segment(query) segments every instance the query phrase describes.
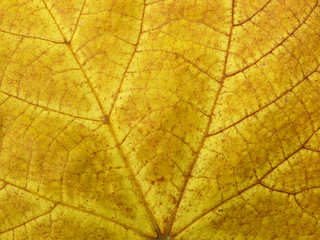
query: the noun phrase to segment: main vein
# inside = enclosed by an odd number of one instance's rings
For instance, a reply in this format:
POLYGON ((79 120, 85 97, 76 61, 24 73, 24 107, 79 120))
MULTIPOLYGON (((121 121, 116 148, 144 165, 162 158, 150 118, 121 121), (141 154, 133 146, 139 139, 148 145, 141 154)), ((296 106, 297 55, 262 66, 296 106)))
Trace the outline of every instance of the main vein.
MULTIPOLYGON (((93 86, 87 74, 71 46, 71 42, 67 40, 61 29, 47 5, 45 1, 43 0, 42 1, 49 13, 54 22, 65 41, 65 43, 68 47, 75 60, 79 66, 94 96, 103 116, 115 143, 120 154, 130 174, 130 177, 137 190, 137 194, 138 194, 146 210, 155 231, 159 236, 160 232, 160 229, 147 203, 137 179, 136 178, 132 168, 128 160, 125 155, 123 150, 115 133, 115 131, 109 120, 109 117, 100 100, 98 95, 93 86)), ((146 4, 144 2, 143 13, 141 21, 143 21, 143 18, 146 4)), ((139 41, 141 33, 139 34, 138 39, 139 41)), ((130 63, 132 59, 132 56, 128 65, 128 67, 130 63)), ((140 33, 141 31, 143 29, 140 29, 140 33)), ((120 84, 120 88, 121 86, 123 84, 120 84)), ((142 28, 142 22, 141 25, 142 28)), ((83 9, 84 5, 82 8, 83 9)))
POLYGON ((210 113, 209 118, 205 131, 204 135, 194 158, 191 165, 186 178, 185 179, 183 186, 181 191, 170 222, 165 233, 166 236, 169 236, 170 233, 177 213, 180 205, 187 185, 190 179, 190 177, 197 161, 200 155, 200 152, 204 145, 206 139, 208 135, 209 130, 218 100, 219 97, 221 93, 226 75, 227 66, 229 54, 230 47, 231 43, 232 33, 234 25, 234 1, 236 0, 232 0, 231 24, 230 29, 228 43, 226 53, 223 70, 222 75, 220 82, 220 86, 217 92, 212 108, 210 113))

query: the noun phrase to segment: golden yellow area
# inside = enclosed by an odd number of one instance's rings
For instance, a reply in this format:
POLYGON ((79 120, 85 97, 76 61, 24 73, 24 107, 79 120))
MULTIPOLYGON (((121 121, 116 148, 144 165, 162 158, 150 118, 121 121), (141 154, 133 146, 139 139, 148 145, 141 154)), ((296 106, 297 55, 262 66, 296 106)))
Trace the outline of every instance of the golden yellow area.
POLYGON ((320 3, 316 0, 109 0, 4 0, 0 2, 0 239, 84 239, 223 240, 285 240, 319 240, 320 235, 320 3))

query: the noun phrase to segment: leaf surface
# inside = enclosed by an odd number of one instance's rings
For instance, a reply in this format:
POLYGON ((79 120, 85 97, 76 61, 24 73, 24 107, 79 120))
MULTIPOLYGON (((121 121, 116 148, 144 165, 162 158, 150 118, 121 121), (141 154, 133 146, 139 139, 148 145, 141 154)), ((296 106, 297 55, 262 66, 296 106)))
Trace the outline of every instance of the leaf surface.
POLYGON ((133 239, 320 239, 320 197, 320 74, 319 70, 320 52, 320 8, 317 0, 279 0, 159 1, 121 0, 117 1, 75 0, 12 0, 0 1, 0 239, 133 239))

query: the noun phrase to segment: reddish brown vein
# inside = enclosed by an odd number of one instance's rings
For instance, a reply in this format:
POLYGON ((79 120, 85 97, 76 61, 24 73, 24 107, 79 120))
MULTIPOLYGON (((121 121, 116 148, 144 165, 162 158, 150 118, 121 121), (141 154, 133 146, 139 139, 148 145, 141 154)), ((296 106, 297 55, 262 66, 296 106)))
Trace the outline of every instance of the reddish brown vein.
POLYGON ((247 66, 241 69, 229 74, 226 74, 226 77, 230 77, 240 73, 254 65, 264 58, 268 55, 270 54, 279 47, 292 36, 296 31, 300 29, 300 28, 308 19, 314 11, 317 6, 318 2, 318 0, 314 6, 304 20, 290 33, 279 43, 274 46, 273 48, 263 55, 258 59, 252 63, 247 65, 247 66))
POLYGON ((81 8, 76 22, 75 27, 73 31, 72 35, 69 41, 67 42, 71 42, 73 38, 79 23, 80 18, 83 11, 84 7, 86 3, 86 0, 84 0, 81 8))
POLYGON ((261 186, 266 188, 272 191, 278 192, 281 193, 295 196, 303 192, 314 189, 319 189, 320 187, 320 186, 318 186, 303 188, 302 190, 295 192, 291 192, 283 190, 277 189, 275 189, 261 182, 259 182, 259 186, 260 184, 261 186))
POLYGON ((5 231, 0 232, 0 234, 4 234, 5 233, 16 229, 27 224, 28 223, 40 218, 46 215, 51 213, 54 209, 56 206, 55 204, 50 210, 38 216, 34 217, 27 221, 23 222, 23 223, 18 225, 5 230, 5 231))
POLYGON ((236 26, 242 25, 247 22, 249 21, 258 14, 264 10, 264 8, 273 0, 268 0, 270 1, 266 2, 266 4, 261 7, 261 8, 248 18, 244 20, 243 21, 236 24, 233 25, 236 26))
POLYGON ((77 119, 81 119, 91 121, 98 122, 102 122, 102 120, 91 118, 87 118, 74 115, 70 114, 60 111, 50 108, 40 105, 30 102, 24 99, 18 97, 14 95, 8 93, 2 90, 0 90, 0 92, 8 96, 9 97, 14 98, 27 104, 32 106, 40 108, 46 111, 57 113, 63 115, 77 119))
POLYGON ((12 53, 8 62, 4 68, 3 70, 3 74, 0 80, 0 88, 1 88, 4 77, 5 79, 7 69, 9 65, 16 53, 23 40, 23 39, 22 37, 16 47, 12 53))
MULTIPOLYGON (((236 197, 240 195, 246 191, 257 185, 266 186, 262 184, 261 185, 262 180, 266 177, 272 172, 285 162, 291 157, 297 153, 301 150, 305 148, 305 146, 309 141, 312 137, 319 129, 312 134, 306 140, 300 147, 287 156, 274 167, 269 170, 259 179, 254 183, 237 192, 237 193, 226 199, 221 202, 213 207, 209 209, 196 218, 191 221, 191 222, 181 229, 172 235, 172 237, 176 237, 176 236, 181 234, 184 231, 197 222, 211 212, 225 203, 236 197)), ((286 193, 288 192, 283 192, 286 193)))
POLYGON ((286 95, 291 92, 297 87, 310 77, 312 74, 316 73, 319 67, 319 66, 309 74, 302 79, 289 89, 285 91, 273 100, 267 104, 261 107, 255 111, 247 115, 241 119, 234 123, 214 133, 208 135, 208 137, 216 135, 221 133, 229 129, 230 128, 235 126, 246 119, 256 114, 264 109, 268 107, 286 95))
POLYGON ((198 71, 204 74, 210 78, 211 79, 218 83, 220 83, 220 81, 219 81, 206 71, 181 54, 177 52, 169 51, 161 49, 154 49, 150 50, 136 51, 137 52, 147 52, 151 51, 153 52, 157 51, 167 53, 167 54, 171 54, 181 58, 188 64, 189 64, 197 69, 198 69, 198 71))
POLYGON ((187 185, 190 179, 191 174, 200 155, 200 152, 204 145, 206 139, 208 135, 208 133, 212 120, 213 115, 220 95, 223 87, 224 80, 226 77, 226 72, 229 53, 231 43, 232 33, 234 25, 233 26, 234 20, 234 1, 236 0, 232 0, 231 24, 229 35, 228 43, 227 47, 222 76, 220 82, 220 86, 216 95, 214 103, 212 107, 209 119, 206 128, 205 133, 193 160, 187 175, 184 182, 182 189, 180 192, 178 200, 170 220, 169 224, 166 229, 165 236, 169 236, 170 233, 177 213, 182 200, 183 195, 185 191, 187 185))
POLYGON ((142 33, 143 25, 144 18, 146 5, 145 1, 144 0, 144 4, 143 8, 141 21, 140 25, 140 29, 135 46, 128 63, 125 69, 120 82, 119 86, 115 95, 115 97, 110 109, 109 116, 113 110, 116 103, 118 99, 120 93, 123 86, 125 76, 128 71, 129 67, 130 67, 135 54, 137 52, 137 48, 139 44, 142 33))
POLYGON ((56 206, 58 205, 76 210, 81 212, 84 213, 92 215, 116 224, 126 229, 126 230, 130 230, 146 238, 151 239, 154 237, 148 235, 144 233, 139 230, 127 225, 117 221, 115 219, 109 218, 105 216, 89 210, 83 209, 77 207, 60 201, 58 202, 50 199, 37 193, 33 192, 29 190, 19 186, 6 180, 0 179, 2 181, 7 185, 10 185, 16 188, 26 192, 44 200, 51 202, 56 206))
POLYGON ((1 32, 12 35, 24 38, 34 39, 37 40, 41 40, 57 44, 64 44, 64 42, 55 41, 53 40, 40 37, 26 35, 20 34, 15 33, 0 29, 0 33, 1 32))
POLYGON ((294 198, 296 203, 301 209, 304 213, 311 217, 318 222, 320 219, 316 217, 310 213, 303 207, 302 206, 299 202, 297 198, 296 199, 296 195, 294 195, 294 198))
MULTIPOLYGON (((312 134, 301 147, 288 156, 282 161, 273 168, 266 173, 260 180, 253 184, 238 192, 238 193, 223 201, 214 207, 205 212, 188 224, 178 232, 171 235, 173 237, 178 235, 186 229, 202 218, 216 208, 233 198, 237 196, 256 185, 260 183, 263 178, 264 178, 284 162, 290 157, 302 149, 307 142, 309 141, 313 134, 312 134)), ((231 28, 230 35, 225 63, 224 70, 224 78, 225 78, 235 75, 251 66, 259 61, 264 57, 269 54, 273 51, 297 31, 306 21, 315 9, 317 5, 318 0, 315 5, 308 15, 301 24, 290 33, 285 39, 266 54, 259 59, 254 63, 250 65, 243 69, 231 74, 226 74, 226 68, 228 55, 230 47, 231 38, 232 30, 235 25, 233 24, 231 28)), ((187 182, 190 178, 190 176, 194 166, 194 164, 199 155, 199 151, 200 151, 204 143, 204 141, 207 136, 206 135, 201 143, 200 148, 197 154, 195 159, 192 164, 190 171, 188 172, 187 179, 185 183, 181 192, 183 193, 186 186, 187 182)), ((175 216, 182 198, 182 193, 179 197, 177 206, 174 212, 174 214, 169 226, 168 230, 166 231, 166 235, 169 235, 174 221, 175 216)), ((221 79, 221 86, 218 92, 216 99, 211 116, 214 112, 214 110, 219 94, 221 91, 224 79, 221 79)), ((233 12, 232 14, 232 23, 233 23, 233 12)), ((233 6, 232 13, 234 9, 234 1, 233 6)), ((211 124, 211 117, 209 122, 211 124)), ((251 114, 252 115, 255 113, 251 114)))
MULTIPOLYGON (((87 74, 75 53, 74 52, 71 46, 71 43, 67 42, 66 38, 51 12, 46 4, 44 0, 42 0, 45 6, 51 17, 55 23, 61 35, 64 39, 69 49, 75 60, 79 66, 90 88, 103 115, 106 121, 104 121, 107 125, 119 152, 130 174, 130 178, 134 185, 137 190, 136 194, 137 193, 150 219, 154 229, 159 236, 160 229, 147 203, 141 188, 135 176, 130 164, 123 151, 118 139, 112 126, 109 121, 108 116, 91 82, 87 74)), ((145 4, 144 2, 143 15, 144 17, 145 4)), ((140 39, 141 32, 140 30, 139 39, 140 39)), ((141 22, 141 28, 143 23, 141 22)), ((132 55, 131 59, 134 57, 132 55)), ((127 68, 129 67, 129 63, 127 68)), ((143 21, 143 16, 142 19, 143 21)))

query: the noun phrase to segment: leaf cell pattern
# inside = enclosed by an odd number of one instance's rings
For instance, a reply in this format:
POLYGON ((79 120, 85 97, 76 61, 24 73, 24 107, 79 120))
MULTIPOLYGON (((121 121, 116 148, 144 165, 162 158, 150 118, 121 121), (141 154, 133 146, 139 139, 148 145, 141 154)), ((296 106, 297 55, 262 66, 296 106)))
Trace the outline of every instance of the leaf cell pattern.
POLYGON ((216 1, 162 0, 82 0, 8 0, 0 3, 0 239, 159 239, 173 240, 202 239, 320 239, 320 234, 320 79, 320 8, 318 0, 220 0, 216 1))

